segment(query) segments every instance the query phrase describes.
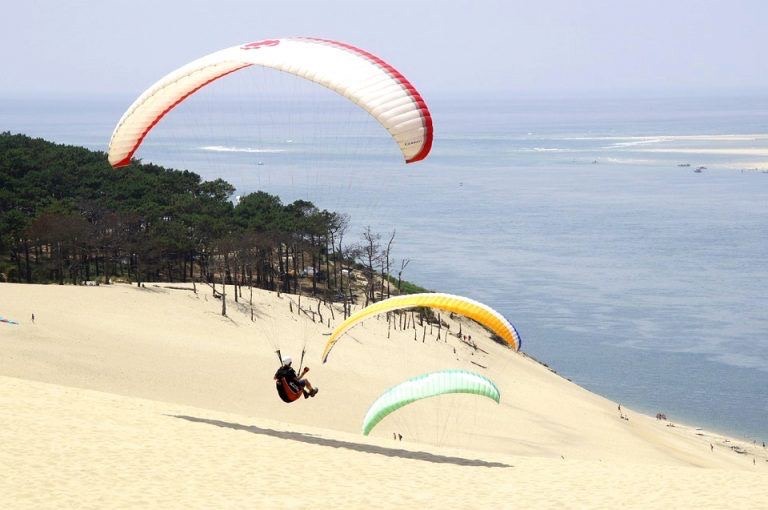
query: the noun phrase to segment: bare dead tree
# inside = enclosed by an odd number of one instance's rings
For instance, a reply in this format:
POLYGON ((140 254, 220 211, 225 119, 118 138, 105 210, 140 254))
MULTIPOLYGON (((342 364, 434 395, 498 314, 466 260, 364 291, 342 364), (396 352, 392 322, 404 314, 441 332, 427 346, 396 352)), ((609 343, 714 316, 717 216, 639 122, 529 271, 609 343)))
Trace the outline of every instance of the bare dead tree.
POLYGON ((358 259, 361 253, 360 247, 356 245, 350 246, 339 246, 340 252, 341 274, 340 280, 341 286, 340 290, 343 297, 344 311, 345 320, 351 313, 351 308, 354 301, 354 296, 352 287, 353 275, 353 268, 351 262, 358 259), (348 275, 344 278, 345 270, 348 275))
POLYGON ((390 258, 391 248, 397 231, 393 229, 388 242, 382 254, 382 289, 381 293, 383 299, 385 292, 385 283, 386 285, 386 297, 388 298, 392 296, 390 291, 391 287, 389 280, 390 270, 390 258))
MULTIPOLYGON (((349 227, 350 217, 348 214, 335 214, 333 220, 328 225, 328 238, 331 251, 331 257, 327 257, 326 261, 332 258, 334 262, 333 271, 333 284, 336 290, 341 289, 340 282, 340 267, 341 265, 343 238, 349 227), (338 239, 338 244, 335 243, 338 239)), ((330 272, 327 265, 327 270, 329 281, 329 289, 331 284, 330 277, 330 272)))
POLYGON ((226 299, 226 270, 223 266, 220 273, 222 281, 222 291, 221 295, 222 307, 222 313, 221 311, 222 316, 227 316, 226 299))
POLYGON ((400 268, 398 272, 398 283, 397 285, 398 293, 401 293, 402 274, 410 262, 410 259, 406 258, 401 260, 401 263, 400 268))
POLYGON ((363 266, 363 272, 367 282, 365 307, 371 302, 375 302, 375 268, 381 257, 380 234, 372 232, 371 227, 368 225, 362 235, 364 241, 362 247, 360 261, 363 266))

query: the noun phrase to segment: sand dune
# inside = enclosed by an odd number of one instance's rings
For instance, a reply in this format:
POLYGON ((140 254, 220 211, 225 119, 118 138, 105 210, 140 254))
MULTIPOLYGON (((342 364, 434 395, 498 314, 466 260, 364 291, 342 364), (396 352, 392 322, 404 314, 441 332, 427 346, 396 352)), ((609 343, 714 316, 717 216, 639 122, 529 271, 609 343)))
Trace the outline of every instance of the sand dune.
POLYGON ((85 287, 0 284, 0 315, 20 321, 19 326, 0 324, 0 414, 4 426, 0 427, 0 504, 4 507, 223 507, 334 508, 440 506, 472 508, 485 504, 545 507, 667 506, 680 507, 759 507, 768 500, 768 458, 763 447, 674 422, 675 426, 623 408, 629 420, 620 419, 617 404, 574 385, 533 360, 492 342, 476 324, 442 316, 452 335, 418 325, 402 330, 381 319, 368 321, 341 340, 325 366, 318 361, 330 325, 340 322, 340 313, 302 296, 303 313, 298 311, 299 297, 254 290, 252 321, 247 289, 240 303, 229 302, 228 318, 219 315, 221 304, 205 286, 195 293, 151 285, 141 289, 124 285, 85 287), (420 371, 464 367, 492 378, 502 391, 501 404, 462 395, 416 403, 385 419, 367 439, 359 431, 367 407, 384 389, 420 371), (285 405, 275 395, 271 377, 277 367, 276 347, 296 358, 305 346, 310 378, 321 390, 316 398, 285 405), (459 326, 477 342, 477 351, 455 338, 459 326), (403 441, 392 440, 392 432, 404 433, 403 441))

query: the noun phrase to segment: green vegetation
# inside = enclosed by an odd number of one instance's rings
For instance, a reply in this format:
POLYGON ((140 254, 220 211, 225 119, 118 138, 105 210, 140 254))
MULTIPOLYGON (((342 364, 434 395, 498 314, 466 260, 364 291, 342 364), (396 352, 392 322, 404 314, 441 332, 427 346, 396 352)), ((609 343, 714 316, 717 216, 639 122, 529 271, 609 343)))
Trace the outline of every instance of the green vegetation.
POLYGON ((427 289, 416 284, 402 279, 398 280, 399 279, 392 275, 388 275, 387 279, 391 284, 395 285, 395 288, 398 288, 400 294, 408 294, 423 293, 434 292, 427 289))
MULTIPOLYGON (((235 205, 230 199, 236 189, 224 180, 204 181, 197 174, 134 161, 130 166, 116 170, 110 167, 104 153, 7 132, 0 134, 0 281, 36 283, 80 283, 93 280, 222 282, 298 293, 303 285, 313 293, 327 293, 329 297, 345 300, 354 293, 350 276, 354 268, 362 268, 367 280, 366 299, 375 299, 376 282, 388 271, 390 242, 385 252, 378 243, 380 236, 367 229, 363 243, 348 245, 342 243, 350 219, 344 215, 320 209, 303 199, 284 205, 279 197, 260 191, 244 196, 235 205)), ((409 289, 419 287, 403 282, 409 289)))

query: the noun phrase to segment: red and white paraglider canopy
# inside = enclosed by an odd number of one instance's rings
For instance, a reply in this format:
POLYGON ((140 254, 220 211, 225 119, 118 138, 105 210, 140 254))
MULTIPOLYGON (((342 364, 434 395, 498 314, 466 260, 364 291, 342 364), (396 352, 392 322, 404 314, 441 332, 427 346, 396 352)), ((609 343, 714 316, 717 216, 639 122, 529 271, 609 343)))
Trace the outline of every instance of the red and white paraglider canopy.
POLYGON ((401 73, 375 55, 345 43, 315 38, 296 37, 263 40, 221 50, 196 60, 168 74, 142 93, 122 116, 112 135, 108 150, 109 162, 114 168, 127 165, 150 130, 173 108, 195 92, 221 77, 253 65, 276 69, 315 82, 340 94, 370 113, 391 135, 398 144, 407 164, 424 159, 431 149, 433 134, 431 115, 421 95, 401 73))

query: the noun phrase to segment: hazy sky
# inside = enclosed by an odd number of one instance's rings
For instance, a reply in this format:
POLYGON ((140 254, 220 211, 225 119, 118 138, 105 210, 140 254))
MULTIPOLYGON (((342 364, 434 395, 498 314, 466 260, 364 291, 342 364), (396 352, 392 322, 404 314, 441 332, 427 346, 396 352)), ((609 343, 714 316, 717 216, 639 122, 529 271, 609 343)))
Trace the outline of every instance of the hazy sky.
POLYGON ((4 0, 0 20, 0 39, 3 70, 0 74, 0 95, 135 94, 175 67, 210 52, 247 41, 294 35, 316 36, 342 40, 371 51, 398 67, 424 94, 432 95, 468 92, 557 95, 584 94, 717 94, 733 92, 763 92, 768 90, 768 2, 763 0, 696 1, 546 0, 529 1, 367 0, 228 0, 206 1, 184 0, 4 0))

